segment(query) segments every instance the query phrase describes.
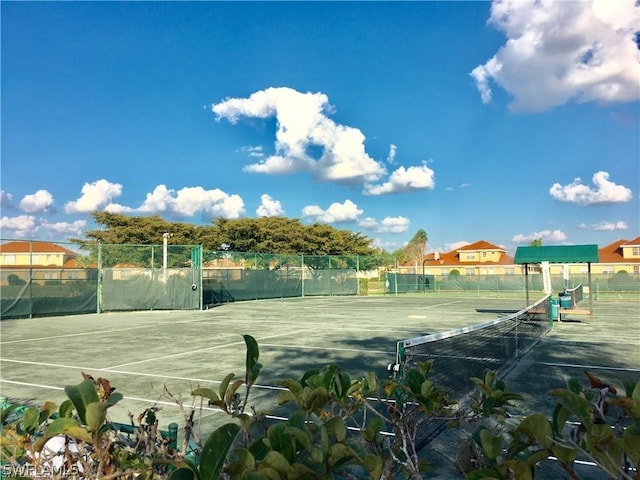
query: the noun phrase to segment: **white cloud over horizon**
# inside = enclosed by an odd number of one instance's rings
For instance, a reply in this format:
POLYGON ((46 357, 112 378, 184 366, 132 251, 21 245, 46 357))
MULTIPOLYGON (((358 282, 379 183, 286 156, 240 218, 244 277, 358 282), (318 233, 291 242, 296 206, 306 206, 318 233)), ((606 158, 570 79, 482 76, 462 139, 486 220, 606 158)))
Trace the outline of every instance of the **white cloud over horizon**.
POLYGON ((200 213, 205 219, 210 220, 218 216, 235 219, 240 217, 245 210, 242 198, 236 194, 230 195, 219 189, 206 190, 202 187, 185 187, 177 191, 168 188, 164 185, 158 185, 152 193, 148 193, 145 200, 141 206, 134 210, 138 212, 158 214, 159 213, 190 217, 200 213))
POLYGON ((4 190, 0 190, 0 208, 7 209, 8 209, 14 208, 13 200, 13 196, 11 193, 7 192, 4 190))
POLYGON ((334 202, 325 210, 317 205, 311 205, 305 206, 302 210, 303 217, 315 221, 325 223, 348 223, 357 221, 358 217, 364 212, 352 201, 348 199, 342 203, 334 202))
POLYGON ((386 182, 378 185, 366 184, 363 193, 369 195, 376 195, 405 193, 418 190, 431 189, 435 188, 434 171, 425 164, 418 166, 413 166, 406 168, 402 165, 392 173, 386 182))
POLYGON ((546 229, 541 231, 530 234, 517 234, 512 238, 512 242, 520 244, 521 243, 529 243, 535 240, 541 240, 543 244, 552 243, 558 243, 565 242, 567 238, 566 234, 559 229, 553 230, 546 229))
MULTIPOLYGON (((24 238, 35 235, 38 229, 36 219, 33 215, 20 215, 19 216, 11 217, 3 216, 0 220, 0 229, 13 231, 13 235, 19 238, 24 238)), ((4 232, 2 236, 6 236, 4 232)))
POLYGON ((270 195, 266 194, 261 194, 261 203, 258 207, 256 211, 256 215, 260 217, 275 216, 281 216, 285 215, 285 212, 280 201, 273 199, 270 195))
POLYGON ((624 221, 620 221, 614 222, 603 221, 598 223, 592 224, 579 224, 577 228, 590 230, 595 231, 613 231, 624 230, 628 229, 628 225, 624 221))
POLYGON ((548 193, 555 199, 562 202, 572 203, 582 206, 598 205, 614 203, 622 203, 630 201, 633 197, 631 189, 617 184, 609 180, 609 173, 604 171, 599 171, 594 174, 592 178, 594 188, 584 185, 579 177, 575 178, 573 182, 567 185, 563 186, 559 183, 554 183, 548 193))
POLYGON ((358 221, 358 225, 360 228, 382 234, 390 233, 393 234, 405 233, 409 228, 411 222, 408 218, 401 216, 393 217, 389 216, 384 218, 379 223, 375 218, 367 217, 358 221))
POLYGON ((492 101, 492 84, 497 84, 514 98, 508 107, 515 111, 540 112, 573 100, 579 103, 592 102, 608 104, 640 100, 640 54, 635 38, 640 22, 640 7, 632 0, 595 0, 591 1, 533 0, 493 0, 489 23, 506 35, 507 41, 490 60, 474 69, 470 74, 474 79, 484 104, 492 101))

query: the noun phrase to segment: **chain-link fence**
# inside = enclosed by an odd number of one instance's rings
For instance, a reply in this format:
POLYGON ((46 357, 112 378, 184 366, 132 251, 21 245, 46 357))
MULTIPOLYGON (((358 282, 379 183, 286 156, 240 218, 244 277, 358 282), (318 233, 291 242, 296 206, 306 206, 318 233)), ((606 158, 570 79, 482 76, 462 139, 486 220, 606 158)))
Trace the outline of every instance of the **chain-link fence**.
MULTIPOLYGON (((499 294, 508 292, 521 293, 525 290, 525 275, 452 275, 444 276, 396 273, 390 256, 283 255, 224 251, 206 251, 199 245, 147 245, 80 243, 57 243, 17 240, 0 240, 0 260, 1 316, 7 318, 128 310, 174 309, 199 309, 222 303, 246 300, 311 296, 422 293, 440 293, 465 295, 499 294)), ((622 293, 640 295, 640 275, 626 272, 591 275, 595 298, 615 298, 622 293)), ((542 275, 528 275, 529 290, 543 292, 542 275)), ((563 278, 553 277, 553 289, 559 292, 564 287, 563 278)), ((572 277, 572 284, 588 285, 587 275, 572 277)))

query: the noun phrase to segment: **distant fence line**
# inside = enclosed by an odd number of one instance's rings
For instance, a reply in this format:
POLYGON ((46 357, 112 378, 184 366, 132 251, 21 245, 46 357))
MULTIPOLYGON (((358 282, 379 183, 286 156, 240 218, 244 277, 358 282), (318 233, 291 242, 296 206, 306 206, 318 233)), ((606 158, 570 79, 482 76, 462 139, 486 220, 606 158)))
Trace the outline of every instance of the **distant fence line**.
MULTIPOLYGON (((112 245, 94 244, 64 244, 60 259, 32 245, 28 253, 16 253, 14 264, 0 266, 1 314, 2 319, 111 311, 187 309, 197 310, 221 303, 249 300, 313 296, 456 292, 471 295, 483 292, 523 292, 525 279, 522 275, 435 276, 392 272, 393 266, 384 264, 384 258, 374 256, 284 255, 205 250, 198 245, 112 245), (51 264, 44 266, 29 266, 47 255, 51 264)), ((640 292, 640 275, 592 276, 593 286, 601 292, 640 292)), ((529 275, 529 289, 543 291, 542 276, 529 275)), ((553 279, 554 289, 561 290, 564 280, 561 276, 553 279)), ((586 284, 586 279, 576 275, 571 281, 586 284)))

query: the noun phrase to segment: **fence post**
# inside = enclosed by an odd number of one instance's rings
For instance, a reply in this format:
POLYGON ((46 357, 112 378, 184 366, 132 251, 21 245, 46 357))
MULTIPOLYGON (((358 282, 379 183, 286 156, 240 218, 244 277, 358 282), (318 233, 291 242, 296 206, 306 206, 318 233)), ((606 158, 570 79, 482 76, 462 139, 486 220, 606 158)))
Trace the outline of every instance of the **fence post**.
POLYGON ((103 273, 102 262, 102 243, 98 241, 98 254, 97 277, 97 297, 96 301, 97 305, 96 307, 98 315, 101 312, 102 282, 103 273))
POLYGON ((301 297, 303 297, 305 296, 304 279, 305 274, 304 267, 304 254, 302 254, 301 257, 301 297))

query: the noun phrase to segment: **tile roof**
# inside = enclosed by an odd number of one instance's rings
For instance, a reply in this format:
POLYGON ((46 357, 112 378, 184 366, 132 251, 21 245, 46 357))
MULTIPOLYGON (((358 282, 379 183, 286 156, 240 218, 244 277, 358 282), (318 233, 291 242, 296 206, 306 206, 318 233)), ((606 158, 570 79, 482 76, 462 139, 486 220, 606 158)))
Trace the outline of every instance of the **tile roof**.
POLYGON ((640 236, 630 241, 622 239, 616 241, 599 249, 599 258, 600 263, 640 263, 640 258, 624 258, 623 255, 622 246, 640 246, 640 236))
POLYGON ((71 250, 52 243, 46 242, 13 241, 0 245, 0 253, 54 253, 58 254, 62 253, 71 256, 76 257, 77 253, 71 250))

